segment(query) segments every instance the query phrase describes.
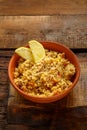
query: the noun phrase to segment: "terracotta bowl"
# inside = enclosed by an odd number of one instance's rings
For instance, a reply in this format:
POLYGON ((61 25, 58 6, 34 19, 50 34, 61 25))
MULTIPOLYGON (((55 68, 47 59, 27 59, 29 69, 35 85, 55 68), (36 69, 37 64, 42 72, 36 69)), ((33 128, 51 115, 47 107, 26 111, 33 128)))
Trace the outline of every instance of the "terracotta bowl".
POLYGON ((56 95, 47 97, 43 97, 33 96, 27 94, 21 90, 15 85, 14 81, 14 77, 13 73, 15 68, 17 64, 18 59, 20 58, 17 54, 13 54, 13 55, 10 60, 8 68, 8 73, 10 81, 13 86, 17 91, 20 95, 21 95, 26 99, 30 100, 34 102, 41 103, 48 103, 53 102, 59 100, 63 98, 73 89, 77 82, 79 78, 80 74, 80 69, 79 62, 76 56, 70 49, 63 45, 59 43, 49 42, 41 42, 41 43, 44 47, 45 48, 60 52, 64 52, 66 54, 66 58, 73 64, 75 65, 76 69, 76 73, 74 77, 72 86, 67 90, 66 91, 61 93, 61 94, 56 95))

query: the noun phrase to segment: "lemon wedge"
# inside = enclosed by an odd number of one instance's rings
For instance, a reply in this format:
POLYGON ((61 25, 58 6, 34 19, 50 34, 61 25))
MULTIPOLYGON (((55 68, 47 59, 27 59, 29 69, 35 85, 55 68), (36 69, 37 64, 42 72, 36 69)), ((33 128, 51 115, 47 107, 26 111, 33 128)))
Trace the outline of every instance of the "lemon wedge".
POLYGON ((21 57, 22 57, 22 58, 27 60, 28 58, 29 61, 33 61, 33 56, 30 48, 24 47, 20 47, 16 49, 15 52, 16 53, 21 57))
POLYGON ((29 45, 34 59, 34 62, 37 63, 45 57, 45 50, 42 44, 35 40, 31 40, 30 42, 29 40, 29 45))

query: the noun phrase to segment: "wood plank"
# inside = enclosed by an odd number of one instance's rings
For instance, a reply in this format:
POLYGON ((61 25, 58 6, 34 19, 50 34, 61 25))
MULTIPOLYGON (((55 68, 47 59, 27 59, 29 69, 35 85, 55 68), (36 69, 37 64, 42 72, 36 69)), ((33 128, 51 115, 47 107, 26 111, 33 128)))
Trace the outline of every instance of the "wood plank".
MULTIPOLYGON (((2 54, 0 50, 0 106, 2 106, 6 105, 7 101, 8 93, 8 79, 7 74, 8 70, 7 72, 8 67, 8 63, 9 59, 4 57, 2 57, 1 58, 2 54)), ((6 54, 6 52, 3 53, 6 54)))
POLYGON ((69 129, 71 126, 71 125, 70 121, 76 123, 76 122, 78 123, 74 125, 77 125, 76 128, 80 128, 79 123, 81 123, 81 127, 87 128, 86 127, 87 121, 86 123, 87 115, 87 88, 86 90, 87 82, 87 74, 86 76, 87 70, 87 53, 79 53, 77 55, 79 59, 81 68, 81 75, 78 83, 68 96, 59 101, 54 102, 49 104, 42 104, 36 103, 26 100, 17 93, 11 85, 8 87, 10 87, 9 91, 8 108, 8 121, 9 123, 13 123, 15 122, 19 124, 21 123, 26 124, 27 124, 30 126, 40 126, 40 127, 48 124, 49 128, 51 126, 52 128, 50 129, 59 128, 59 125, 57 124, 61 124, 63 123, 60 121, 64 120, 64 121, 63 125, 60 126, 61 129, 65 127, 65 128, 69 129), (83 120, 85 121, 85 123, 84 125, 80 122, 83 120), (67 121, 69 121, 70 126, 67 126, 67 121), (84 108, 84 112, 82 109, 80 108, 84 108), (52 125, 50 124, 51 122, 52 124, 52 125), (58 123, 59 122, 61 123, 58 123))
POLYGON ((0 106, 3 107, 1 106, 6 106, 7 104, 8 90, 8 83, 7 70, 4 70, 0 68, 0 106))
MULTIPOLYGON (((29 126, 20 125, 16 125, 8 124, 4 130, 29 130, 28 127, 29 126)), ((32 128, 30 128, 30 130, 35 130, 32 128)))
POLYGON ((68 0, 46 0, 48 1, 43 0, 37 1, 39 0, 24 0, 18 1, 12 0, 6 1, 8 0, 0 0, 0 15, 46 15, 51 14, 49 15, 58 14, 87 14, 87 1, 85 0, 72 0, 74 1, 68 0))
POLYGON ((86 117, 87 113, 87 107, 85 108, 77 108, 66 110, 60 112, 62 113, 57 114, 59 113, 55 113, 53 116, 53 118, 54 116, 53 121, 50 127, 50 130, 86 130, 87 128, 87 115, 86 117))
POLYGON ((54 16, 1 16, 0 19, 0 48, 14 48, 27 44, 28 41, 34 39, 38 40, 39 41, 50 41, 59 42, 71 48, 87 48, 87 19, 86 15, 58 15, 54 16))
POLYGON ((8 96, 8 82, 9 84, 8 79, 7 69, 8 67, 8 63, 10 56, 8 58, 8 54, 11 55, 11 54, 5 52, 7 51, 4 51, 0 50, 0 130, 5 130, 5 126, 7 125, 7 110, 8 96))
MULTIPOLYGON (((38 128, 39 127, 31 127, 27 125, 17 124, 8 124, 4 130, 16 130, 14 129, 19 130, 49 130, 51 129, 47 126, 42 126, 38 128)), ((0 128, 0 130, 1 130, 1 129, 0 128)))
POLYGON ((5 126, 7 123, 6 118, 7 112, 6 107, 1 107, 0 105, 0 130, 5 130, 5 126))
POLYGON ((79 108, 81 109, 77 108, 79 109, 69 110, 66 112, 65 110, 65 113, 63 113, 61 112, 58 116, 58 113, 55 113, 55 115, 53 115, 53 118, 50 122, 50 127, 49 125, 39 126, 32 126, 30 127, 29 125, 25 125, 15 124, 16 125, 11 124, 7 125, 6 129, 4 130, 16 130, 14 129, 19 130, 19 129, 24 130, 73 130, 71 129, 76 130, 86 130, 87 128, 87 117, 84 115, 87 114, 87 108, 79 108), (69 117, 68 115, 69 113, 69 117), (68 117, 70 118, 67 118, 68 117))

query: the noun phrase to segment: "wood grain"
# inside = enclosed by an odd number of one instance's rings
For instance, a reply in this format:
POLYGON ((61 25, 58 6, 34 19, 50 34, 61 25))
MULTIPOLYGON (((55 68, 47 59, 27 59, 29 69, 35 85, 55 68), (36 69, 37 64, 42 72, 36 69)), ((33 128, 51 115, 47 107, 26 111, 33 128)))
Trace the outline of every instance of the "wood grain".
POLYGON ((45 0, 19 0, 21 1, 15 0, 0 0, 0 130, 58 130, 87 130, 87 88, 86 90, 87 82, 87 53, 84 53, 87 49, 87 0, 45 0), (45 104, 41 105, 25 100, 17 94, 11 86, 10 89, 10 93, 9 90, 8 67, 8 65, 10 58, 14 52, 14 49, 20 46, 27 44, 28 40, 32 40, 30 39, 35 39, 39 41, 50 41, 59 42, 71 48, 75 51, 83 49, 83 53, 77 53, 79 59, 81 68, 81 76, 79 81, 77 85, 67 97, 60 101, 53 103, 49 105, 45 104), (9 96, 8 94, 9 91, 9 96))
MULTIPOLYGON (((26 125, 21 125, 17 124, 13 125, 15 124, 12 125, 12 124, 7 125, 5 130, 16 130, 14 129, 19 130, 19 129, 24 130, 58 130, 56 129, 61 130, 86 130, 87 129, 86 124, 87 126, 86 119, 85 117, 85 121, 83 117, 79 118, 81 117, 76 118, 76 115, 74 118, 74 115, 72 119, 72 116, 70 120, 66 120, 68 112, 67 114, 66 112, 66 116, 62 115, 60 115, 64 117, 60 117, 64 119, 61 119, 60 120, 62 120, 62 125, 61 122, 60 123, 59 119, 56 115, 56 118, 53 119, 56 121, 50 123, 54 123, 49 127, 47 124, 47 126, 43 126, 39 127, 38 126, 30 127, 26 125), (85 123, 82 123, 83 122, 85 123)), ((81 111, 75 110, 71 112, 75 113, 73 114, 77 113, 76 114, 78 113, 78 115, 81 115, 81 111)), ((85 110, 84 108, 83 111, 85 110)))
POLYGON ((64 14, 87 14, 87 1, 85 0, 72 0, 74 1, 68 0, 45 0, 47 1, 43 0, 22 0, 18 1, 12 0, 6 1, 8 0, 0 0, 0 15, 46 15, 50 14, 48 15, 64 14))
POLYGON ((39 41, 50 41, 59 42, 69 47, 70 48, 87 48, 87 17, 84 15, 59 15, 55 16, 1 16, 0 19, 0 48, 16 48, 23 45, 27 44, 28 41, 34 39, 38 40, 39 41))
POLYGON ((6 55, 5 56, 6 52, 4 52, 4 56, 1 50, 0 51, 0 130, 5 130, 5 126, 7 123, 6 116, 7 118, 7 109, 8 95, 8 84, 9 86, 8 82, 9 84, 8 79, 7 73, 8 61, 9 61, 8 58, 5 57, 6 55))

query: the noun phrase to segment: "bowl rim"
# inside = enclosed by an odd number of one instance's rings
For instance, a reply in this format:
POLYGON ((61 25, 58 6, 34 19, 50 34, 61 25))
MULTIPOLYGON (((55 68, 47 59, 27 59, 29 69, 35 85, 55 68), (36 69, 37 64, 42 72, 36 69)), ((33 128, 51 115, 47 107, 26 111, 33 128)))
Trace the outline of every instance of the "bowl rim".
MULTIPOLYGON (((12 77, 11 76, 11 69, 13 61, 16 55, 19 59, 20 55, 19 57, 16 53, 13 54, 9 62, 8 69, 8 73, 9 79, 12 85, 19 93, 25 97, 26 97, 30 100, 36 102, 37 102, 39 101, 34 101, 33 98, 34 98, 40 101, 38 102, 41 103, 49 103, 54 101, 55 100, 56 101, 63 98, 64 97, 73 89, 71 88, 74 88, 79 79, 80 75, 80 66, 77 56, 70 50, 72 49, 70 49, 66 46, 58 42, 43 41, 39 43, 41 43, 44 47, 45 45, 46 43, 47 45, 47 47, 45 47, 43 48, 47 48, 50 43, 51 44, 54 44, 60 46, 64 48, 72 54, 75 60, 78 70, 78 72, 76 69, 76 76, 74 80, 72 85, 65 91, 61 93, 56 95, 44 97, 46 96, 43 97, 34 95, 32 95, 26 93, 16 86, 14 82, 12 77), (48 99, 47 100, 47 101, 44 100, 48 99)), ((25 45, 26 47, 28 46, 26 45, 25 45)))

